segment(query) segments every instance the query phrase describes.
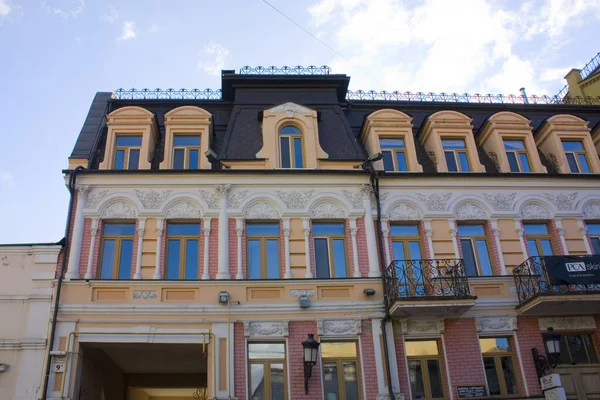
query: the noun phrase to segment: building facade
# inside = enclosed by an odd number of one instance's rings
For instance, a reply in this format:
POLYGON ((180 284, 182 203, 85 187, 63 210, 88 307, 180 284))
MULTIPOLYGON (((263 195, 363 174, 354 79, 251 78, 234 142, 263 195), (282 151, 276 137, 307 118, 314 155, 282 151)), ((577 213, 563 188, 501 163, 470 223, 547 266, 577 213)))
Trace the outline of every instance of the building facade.
POLYGON ((65 171, 73 186, 73 208, 47 394, 52 399, 139 399, 218 398, 257 399, 459 399, 472 393, 495 398, 541 398, 542 394, 532 355, 532 347, 544 353, 544 335, 549 326, 561 335, 564 347, 558 368, 570 398, 596 398, 600 392, 600 296, 598 274, 591 271, 574 284, 556 281, 553 269, 600 255, 600 106, 569 104, 544 99, 464 97, 348 92, 348 76, 331 74, 327 69, 270 70, 245 68, 239 73, 223 70, 221 91, 118 91, 96 95, 65 171), (302 342, 311 334, 320 342, 318 358, 307 379, 302 342))
POLYGON ((567 84, 557 96, 562 97, 585 99, 588 101, 594 98, 596 103, 597 103, 600 96, 600 53, 598 53, 581 69, 573 68, 565 77, 567 84))

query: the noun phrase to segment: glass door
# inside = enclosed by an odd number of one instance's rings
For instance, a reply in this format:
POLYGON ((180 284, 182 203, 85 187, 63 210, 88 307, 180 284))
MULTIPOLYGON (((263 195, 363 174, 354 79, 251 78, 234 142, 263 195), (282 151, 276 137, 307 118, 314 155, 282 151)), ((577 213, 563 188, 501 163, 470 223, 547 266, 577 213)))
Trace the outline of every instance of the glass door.
POLYGON ((392 225, 390 229, 392 238, 392 244, 393 256, 396 263, 399 287, 399 297, 423 296, 426 294, 425 287, 425 272, 424 263, 427 260, 422 260, 421 244, 418 227, 417 225, 392 225))

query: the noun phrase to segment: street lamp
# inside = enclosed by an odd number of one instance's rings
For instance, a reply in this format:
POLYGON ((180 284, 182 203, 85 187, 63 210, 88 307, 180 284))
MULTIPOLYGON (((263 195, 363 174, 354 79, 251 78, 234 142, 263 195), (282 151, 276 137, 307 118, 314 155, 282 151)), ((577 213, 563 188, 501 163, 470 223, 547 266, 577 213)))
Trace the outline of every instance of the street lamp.
POLYGON ((304 376, 305 390, 305 394, 308 394, 308 378, 310 378, 312 373, 312 367, 316 364, 318 351, 320 345, 321 344, 314 339, 314 334, 308 334, 307 340, 303 341, 302 344, 304 352, 304 376))
POLYGON ((539 379, 551 372, 552 369, 556 367, 560 356, 560 346, 561 336, 553 331, 553 327, 549 327, 546 334, 544 336, 544 342, 547 354, 548 356, 540 355, 535 347, 531 349, 537 374, 539 379))

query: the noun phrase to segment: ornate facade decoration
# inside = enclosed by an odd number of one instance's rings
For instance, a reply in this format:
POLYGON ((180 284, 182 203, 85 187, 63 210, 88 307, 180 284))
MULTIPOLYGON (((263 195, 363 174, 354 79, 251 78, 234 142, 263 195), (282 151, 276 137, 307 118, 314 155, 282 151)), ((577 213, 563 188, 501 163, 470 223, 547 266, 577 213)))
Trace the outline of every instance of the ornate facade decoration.
POLYGON ((133 299, 145 299, 143 300, 150 299, 155 299, 159 296, 157 291, 149 291, 135 290, 133 293, 133 299))
POLYGON ((495 210, 500 211, 509 211, 513 209, 517 193, 513 192, 509 193, 498 192, 496 193, 484 193, 484 198, 493 206, 495 210))
POLYGON ((125 202, 120 201, 112 204, 103 210, 100 215, 102 219, 136 219, 137 213, 135 209, 125 202))
POLYGON ((586 220, 587 219, 600 219, 600 203, 591 203, 593 204, 586 205, 584 209, 583 210, 583 214, 586 220))
POLYGON ((208 190, 199 189, 200 196, 204 199, 210 208, 218 208, 219 206, 219 198, 217 194, 218 193, 206 191, 208 190))
POLYGON ((556 330, 571 330, 592 329, 596 329, 596 324, 593 316, 584 316, 582 317, 566 317, 544 318, 538 318, 538 324, 541 331, 546 331, 550 326, 556 330))
POLYGON ((249 192, 249 190, 238 190, 231 192, 229 195, 229 207, 234 208, 239 208, 240 205, 243 200, 248 196, 249 192))
POLYGON ((401 325, 403 334, 413 335, 426 334, 440 334, 444 332, 444 323, 443 319, 411 319, 407 320, 402 320, 401 325))
POLYGON ((529 204, 524 207, 521 212, 521 218, 525 220, 546 219, 550 219, 551 217, 550 212, 546 209, 539 205, 535 204, 529 204))
POLYGON ((248 190, 240 190, 232 191, 231 185, 227 184, 228 185, 216 185, 214 191, 210 191, 202 189, 199 189, 199 194, 206 202, 210 208, 219 208, 219 201, 223 196, 227 196, 228 200, 228 206, 231 208, 238 208, 243 200, 249 195, 250 191, 248 190))
POLYGON ((183 201, 167 209, 164 216, 168 219, 197 219, 201 218, 202 214, 201 210, 193 204, 187 201, 183 201))
POLYGON ((309 290, 290 290, 290 296, 293 297, 297 298, 301 296, 313 297, 315 295, 315 291, 311 289, 307 289, 309 290))
POLYGON ((417 209, 410 205, 406 203, 399 203, 391 208, 388 214, 389 219, 393 221, 408 220, 419 220, 422 218, 421 214, 417 209))
POLYGON ((276 190, 278 197, 285 203, 288 208, 293 209, 301 209, 305 207, 309 199, 313 197, 315 192, 314 190, 301 191, 293 190, 289 192, 284 191, 280 190, 276 190))
POLYGON ((362 200, 362 194, 361 192, 357 193, 352 191, 346 190, 342 190, 342 192, 355 208, 361 208, 363 207, 362 200))
POLYGON ((517 317, 480 317, 476 318, 476 323, 478 332, 493 332, 508 331, 512 331, 517 329, 517 317))
POLYGON ((361 324, 361 320, 327 320, 317 319, 317 331, 318 335, 323 336, 331 336, 354 335, 358 335, 362 333, 361 324))
POLYGON ((433 193, 428 195, 420 193, 416 193, 416 195, 426 206, 428 210, 433 211, 445 211, 447 208, 448 202, 452 195, 452 193, 433 193))
POLYGON ((245 211, 244 216, 247 219, 280 219, 280 213, 273 206, 268 203, 264 202, 259 202, 251 206, 245 211))
POLYGON ((108 189, 101 190, 95 189, 93 189, 87 193, 87 196, 86 207, 91 208, 95 208, 103 198, 107 195, 109 191, 108 189))
POLYGON ((333 203, 328 202, 324 202, 319 204, 314 208, 310 212, 310 217, 314 219, 344 219, 346 216, 344 211, 340 207, 333 203))
POLYGON ((568 194, 562 193, 555 195, 548 193, 543 193, 543 196, 551 202, 560 210, 574 210, 578 194, 577 192, 568 194))
POLYGON ((474 203, 466 203, 461 205, 455 213, 455 218, 458 220, 485 220, 488 216, 486 211, 484 211, 481 207, 474 203))
POLYGON ((247 337, 288 337, 288 321, 270 322, 256 322, 244 321, 244 335, 247 337))
POLYGON ((225 197, 229 198, 229 196, 231 192, 231 185, 229 184, 219 184, 215 186, 215 192, 219 199, 221 199, 225 197))
POLYGON ((153 189, 149 190, 142 190, 136 189, 135 192, 137 197, 142 203, 145 208, 150 208, 155 209, 161 206, 172 191, 173 190, 157 190, 153 189))
POLYGON ((265 112, 274 113, 274 114, 278 113, 285 112, 289 118, 293 118, 295 113, 304 114, 308 114, 312 113, 312 110, 292 102, 288 102, 274 107, 265 111, 265 112))

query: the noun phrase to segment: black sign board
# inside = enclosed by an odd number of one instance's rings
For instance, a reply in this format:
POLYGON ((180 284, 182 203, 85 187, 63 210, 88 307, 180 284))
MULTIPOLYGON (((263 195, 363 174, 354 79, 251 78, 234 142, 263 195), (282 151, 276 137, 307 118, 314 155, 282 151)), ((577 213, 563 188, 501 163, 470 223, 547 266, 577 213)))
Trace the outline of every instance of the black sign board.
POLYGON ((477 398, 486 397, 487 393, 486 389, 484 385, 470 385, 466 386, 457 386, 458 398, 477 398))
POLYGON ((544 260, 549 280, 551 285, 583 285, 600 284, 600 256, 546 256, 544 260))

